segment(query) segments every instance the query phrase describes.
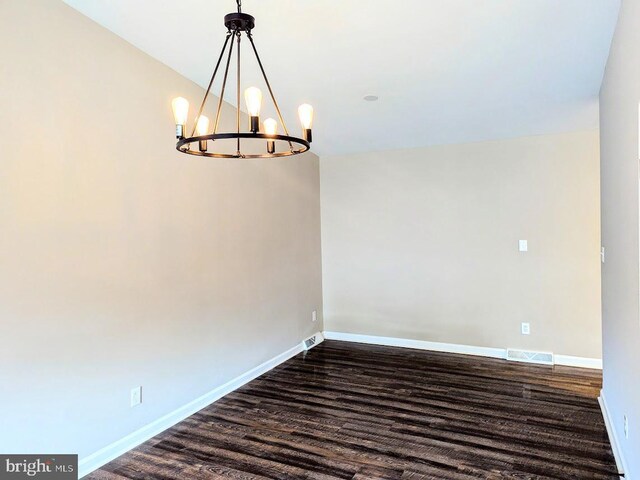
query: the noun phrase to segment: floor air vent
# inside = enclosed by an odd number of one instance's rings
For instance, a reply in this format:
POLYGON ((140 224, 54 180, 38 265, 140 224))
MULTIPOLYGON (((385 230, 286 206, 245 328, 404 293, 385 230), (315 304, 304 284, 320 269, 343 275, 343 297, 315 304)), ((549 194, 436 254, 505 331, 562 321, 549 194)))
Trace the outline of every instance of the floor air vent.
POLYGON ((543 352, 529 351, 514 349, 507 349, 507 360, 523 362, 529 363, 533 363, 549 365, 554 365, 554 360, 553 353, 547 352, 543 352))
POLYGON ((315 346, 323 341, 323 336, 319 333, 317 333, 312 336, 308 338, 303 341, 303 346, 304 350, 308 350, 315 346))

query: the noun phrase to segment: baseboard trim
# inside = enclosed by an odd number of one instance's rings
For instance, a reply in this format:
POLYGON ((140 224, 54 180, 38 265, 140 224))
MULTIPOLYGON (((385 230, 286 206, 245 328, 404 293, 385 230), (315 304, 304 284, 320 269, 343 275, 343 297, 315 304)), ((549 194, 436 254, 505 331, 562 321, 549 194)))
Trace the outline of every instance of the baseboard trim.
POLYGON ((357 334, 337 332, 325 331, 323 336, 328 340, 337 340, 351 342, 407 348, 417 349, 441 352, 456 353, 503 359, 506 357, 506 349, 472 346, 417 340, 357 334))
MULTIPOLYGON (((79 460, 79 479, 146 441, 228 394, 272 369, 303 351, 302 342, 295 346, 241 375, 199 397, 185 405, 152 422, 117 441, 79 460)), ((322 342, 322 336, 320 340, 316 345, 322 342)))
POLYGON ((575 367, 583 368, 596 369, 602 370, 602 359, 582 357, 571 356, 567 355, 558 355, 560 354, 554 356, 555 364, 559 365, 575 367))
POLYGON ((603 416, 606 429, 610 442, 617 468, 619 473, 628 473, 628 469, 624 457, 621 452, 619 440, 615 430, 614 423, 607 405, 604 391, 601 390, 598 400, 603 416))
MULTIPOLYGON (((398 347, 409 348, 433 351, 451 353, 455 353, 495 358, 506 359, 506 349, 455 344, 389 337, 337 332, 329 331, 324 331, 324 337, 329 340, 337 340, 351 342, 398 347)), ((602 369, 602 360, 593 358, 579 357, 564 355, 554 355, 554 364, 559 365, 595 369, 602 369)))

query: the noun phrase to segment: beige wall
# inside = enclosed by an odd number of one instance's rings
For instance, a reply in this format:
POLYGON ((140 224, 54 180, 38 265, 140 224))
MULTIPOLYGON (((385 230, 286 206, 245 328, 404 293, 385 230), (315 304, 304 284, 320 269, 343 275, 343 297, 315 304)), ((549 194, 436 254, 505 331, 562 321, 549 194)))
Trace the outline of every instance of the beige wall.
POLYGON ((622 4, 618 26, 615 34, 600 96, 601 167, 602 189, 602 244, 606 250, 606 261, 602 269, 603 340, 604 383, 603 393, 620 446, 621 452, 627 463, 627 479, 640 479, 640 375, 639 260, 639 200, 638 161, 639 155, 638 120, 640 92, 640 2, 624 0, 622 4), (629 438, 625 440, 623 420, 626 414, 629 422, 629 438))
POLYGON ((530 137, 510 140, 325 158, 321 158, 321 194, 325 330, 499 348, 518 347, 550 351, 565 355, 600 358, 599 163, 597 131, 530 137), (520 322, 531 322, 531 336, 520 335, 520 322), (529 253, 518 252, 518 239, 528 239, 529 253))
POLYGON ((203 90, 57 0, 1 0, 0 5, 0 183, 0 407, 0 452, 77 453, 84 457, 292 347, 323 325, 311 323, 311 311, 317 309, 321 318, 321 279, 318 157, 312 155, 272 161, 205 160, 176 153, 170 101, 179 93, 196 103, 202 98, 203 90), (144 404, 129 408, 130 389, 142 384, 144 404))

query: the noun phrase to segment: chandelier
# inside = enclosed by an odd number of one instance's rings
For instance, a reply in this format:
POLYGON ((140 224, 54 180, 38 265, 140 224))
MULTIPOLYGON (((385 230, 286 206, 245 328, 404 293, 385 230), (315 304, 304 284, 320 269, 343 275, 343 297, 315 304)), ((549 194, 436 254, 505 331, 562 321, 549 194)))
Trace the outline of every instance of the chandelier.
POLYGON ((312 138, 313 106, 306 104, 300 105, 298 109, 299 117, 302 124, 302 138, 292 136, 287 128, 253 39, 252 30, 255 25, 255 17, 242 12, 241 0, 236 0, 238 11, 225 15, 224 22, 228 31, 219 57, 193 125, 191 132, 187 136, 187 122, 189 111, 189 103, 184 97, 173 98, 172 105, 176 125, 177 151, 187 154, 218 158, 268 158, 290 156, 309 151, 312 138), (278 133, 278 122, 272 118, 266 119, 260 126, 260 112, 262 104, 262 91, 255 87, 245 89, 244 96, 249 117, 248 131, 241 131, 241 74, 240 67, 241 51, 240 46, 243 32, 248 38, 284 134, 278 133), (219 132, 220 120, 230 67, 236 43, 236 130, 229 132, 219 132), (222 84, 212 129, 210 129, 210 120, 203 113, 206 102, 225 55, 226 59, 222 84), (243 140, 264 141, 262 153, 243 152, 243 140), (223 144, 222 140, 235 141, 235 153, 225 153, 222 148, 223 144))

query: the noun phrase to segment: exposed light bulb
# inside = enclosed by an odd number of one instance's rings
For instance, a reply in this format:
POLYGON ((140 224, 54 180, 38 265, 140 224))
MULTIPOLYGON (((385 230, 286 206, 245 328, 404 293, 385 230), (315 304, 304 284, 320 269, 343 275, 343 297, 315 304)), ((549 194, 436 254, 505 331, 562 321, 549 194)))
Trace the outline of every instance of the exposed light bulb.
POLYGON ((299 117, 302 124, 303 130, 303 135, 304 139, 308 142, 312 142, 312 131, 311 129, 313 121, 313 107, 308 104, 301 104, 298 109, 299 117))
POLYGON ((245 90, 245 99, 249 115, 255 117, 259 117, 261 108, 262 98, 262 94, 261 90, 255 87, 250 87, 245 90))
POLYGON ((265 133, 268 135, 275 135, 277 132, 277 122, 272 118, 268 118, 263 122, 264 128, 265 133))
MULTIPOLYGON (((200 115, 197 122, 196 127, 197 132, 199 136, 203 136, 208 134, 209 126, 209 122, 210 124, 209 118, 204 115, 200 115)), ((199 140, 199 149, 202 153, 207 151, 207 140, 199 140)))
POLYGON ((210 123, 209 118, 204 115, 201 115, 198 120, 196 129, 199 136, 206 135, 208 132, 210 123))
MULTIPOLYGON (((270 135, 277 135, 277 122, 273 118, 269 118, 264 121, 264 128, 265 134, 270 135)), ((275 140, 267 140, 267 153, 271 154, 275 153, 275 140)))
POLYGON ((173 98, 172 105, 176 125, 186 125, 188 115, 189 107, 189 102, 185 98, 181 97, 173 98))
POLYGON ((304 129, 308 130, 312 128, 313 118, 313 107, 308 104, 303 104, 299 106, 298 111, 300 120, 304 129))
POLYGON ((185 128, 188 116, 189 106, 189 102, 185 98, 181 97, 177 97, 172 100, 172 106, 176 127, 176 138, 183 138, 184 136, 185 128))

